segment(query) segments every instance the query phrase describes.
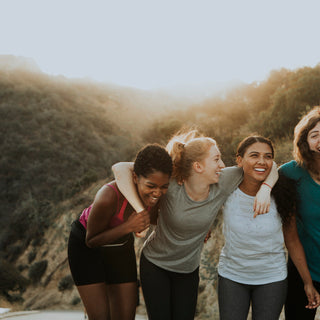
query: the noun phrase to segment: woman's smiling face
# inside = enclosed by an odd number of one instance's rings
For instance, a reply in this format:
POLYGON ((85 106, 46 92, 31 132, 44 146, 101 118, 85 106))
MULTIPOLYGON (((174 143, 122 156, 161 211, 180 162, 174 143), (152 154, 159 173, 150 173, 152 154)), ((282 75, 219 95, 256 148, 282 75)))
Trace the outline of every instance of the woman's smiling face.
POLYGON ((155 171, 146 177, 141 176, 143 175, 137 176, 134 172, 134 181, 137 186, 138 193, 140 198, 143 202, 145 206, 153 207, 167 191, 169 184, 169 179, 170 179, 169 175, 159 171, 155 171))
POLYGON ((221 172, 221 171, 225 166, 221 158, 221 154, 217 146, 213 144, 209 150, 207 157, 202 161, 201 162, 204 168, 204 174, 206 175, 209 184, 217 183, 219 180, 219 176, 221 172))
POLYGON ((273 153, 271 147, 266 143, 260 142, 256 142, 249 146, 246 150, 243 156, 238 156, 237 159, 238 165, 243 168, 244 174, 244 179, 249 179, 252 181, 263 182, 269 174, 273 164, 273 153))
POLYGON ((307 139, 308 144, 311 151, 315 152, 315 153, 319 158, 320 154, 320 122, 318 122, 315 126, 315 127, 310 130, 308 134, 307 139))

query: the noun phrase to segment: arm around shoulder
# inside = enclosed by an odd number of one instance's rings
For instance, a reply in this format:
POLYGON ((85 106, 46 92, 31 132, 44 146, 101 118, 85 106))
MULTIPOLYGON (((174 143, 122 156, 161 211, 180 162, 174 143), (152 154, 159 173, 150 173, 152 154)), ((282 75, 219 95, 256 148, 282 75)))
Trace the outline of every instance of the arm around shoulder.
POLYGON ((254 203, 254 208, 253 208, 255 213, 254 216, 255 217, 260 214, 263 214, 269 212, 270 206, 270 196, 272 188, 273 188, 277 181, 279 177, 278 168, 277 170, 277 165, 274 161, 270 172, 268 176, 264 182, 262 183, 258 192, 256 195, 254 203))
POLYGON ((114 174, 117 185, 120 191, 129 202, 136 212, 140 212, 145 209, 139 197, 134 183, 132 174, 133 172, 133 162, 120 162, 112 165, 112 170, 114 174))
POLYGON ((238 187, 241 182, 243 178, 243 169, 237 166, 233 166, 222 169, 221 175, 219 181, 219 186, 223 189, 228 193, 230 194, 231 193, 238 187))
POLYGON ((273 161, 273 165, 270 172, 268 176, 264 182, 265 185, 269 186, 269 188, 273 188, 273 187, 276 183, 279 177, 279 175, 276 162, 273 161))

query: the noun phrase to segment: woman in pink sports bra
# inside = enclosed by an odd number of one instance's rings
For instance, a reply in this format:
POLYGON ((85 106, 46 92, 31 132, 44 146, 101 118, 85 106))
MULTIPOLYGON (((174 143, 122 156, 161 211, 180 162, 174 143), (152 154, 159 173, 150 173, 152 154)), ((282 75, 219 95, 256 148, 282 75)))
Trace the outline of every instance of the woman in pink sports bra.
MULTIPOLYGON (((134 320, 138 300, 136 259, 134 248, 134 238, 133 233, 141 232, 149 226, 150 217, 148 212, 136 213, 129 203, 120 192, 115 181, 113 181, 103 186, 98 191, 92 204, 82 212, 81 217, 72 223, 68 246, 68 255, 70 270, 89 318, 89 320, 134 320)), ((134 163, 133 178, 140 198, 146 207, 153 207, 157 205, 162 195, 166 193, 172 171, 172 159, 164 148, 155 144, 145 147, 138 153, 134 163)))

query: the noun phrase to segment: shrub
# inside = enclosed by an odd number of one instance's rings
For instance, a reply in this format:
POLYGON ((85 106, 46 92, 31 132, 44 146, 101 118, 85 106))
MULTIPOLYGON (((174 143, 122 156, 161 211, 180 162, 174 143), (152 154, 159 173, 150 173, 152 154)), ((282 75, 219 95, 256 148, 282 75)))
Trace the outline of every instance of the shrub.
POLYGON ((36 262, 30 266, 29 272, 28 275, 31 281, 32 279, 33 283, 39 282, 41 278, 45 272, 47 268, 48 262, 47 260, 41 260, 43 261, 36 262))
POLYGON ((29 268, 29 265, 25 264, 20 264, 20 266, 19 264, 17 268, 19 272, 21 272, 29 268))
POLYGON ((76 296, 76 297, 73 298, 71 302, 72 305, 76 305, 80 303, 81 301, 81 299, 80 298, 76 296))
POLYGON ((13 244, 8 246, 7 249, 6 255, 8 260, 11 262, 15 261, 19 256, 20 256, 24 249, 23 245, 19 243, 20 244, 13 244))
POLYGON ((18 290, 21 292, 24 290, 28 283, 27 279, 23 277, 17 269, 10 263, 4 260, 0 260, 0 294, 4 295, 4 296, 8 297, 8 291, 14 291, 18 290))
POLYGON ((11 294, 13 295, 8 295, 7 298, 8 301, 12 303, 18 302, 20 303, 24 301, 23 296, 22 298, 21 294, 11 294))
POLYGON ((31 245, 34 247, 41 246, 43 243, 44 242, 42 237, 36 237, 38 238, 34 238, 31 242, 31 245))
POLYGON ((28 257, 28 262, 29 264, 34 261, 35 258, 37 253, 36 252, 34 249, 33 250, 29 252, 28 257))
POLYGON ((60 280, 59 284, 58 285, 58 289, 59 291, 63 291, 72 289, 72 288, 74 284, 73 280, 71 276, 72 275, 68 275, 66 276, 60 280))

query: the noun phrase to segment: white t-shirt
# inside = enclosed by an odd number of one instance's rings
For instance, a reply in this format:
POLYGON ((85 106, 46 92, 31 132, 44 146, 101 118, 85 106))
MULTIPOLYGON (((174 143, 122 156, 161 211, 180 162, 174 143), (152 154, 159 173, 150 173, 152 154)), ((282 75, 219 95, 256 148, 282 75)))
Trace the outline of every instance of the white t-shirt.
POLYGON ((225 238, 225 244, 221 252, 218 267, 218 272, 221 276, 236 282, 246 284, 264 284, 283 280, 287 277, 286 256, 284 246, 284 242, 281 219, 277 211, 275 201, 271 199, 270 211, 266 214, 260 215, 253 219, 253 204, 255 197, 245 194, 238 187, 228 198, 225 204, 223 212, 224 222, 223 230, 225 238))

